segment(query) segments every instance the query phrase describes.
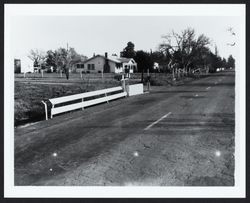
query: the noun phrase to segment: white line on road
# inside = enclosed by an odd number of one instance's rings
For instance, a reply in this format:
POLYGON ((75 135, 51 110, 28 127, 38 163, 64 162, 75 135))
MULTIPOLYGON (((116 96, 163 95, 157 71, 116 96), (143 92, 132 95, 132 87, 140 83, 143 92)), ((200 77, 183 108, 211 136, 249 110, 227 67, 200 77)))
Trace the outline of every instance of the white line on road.
POLYGON ((171 112, 167 113, 167 114, 163 116, 159 119, 156 121, 152 123, 143 130, 148 130, 149 129, 156 124, 162 120, 167 117, 172 113, 171 112))
POLYGON ((205 89, 208 90, 211 88, 211 87, 210 86, 205 89))

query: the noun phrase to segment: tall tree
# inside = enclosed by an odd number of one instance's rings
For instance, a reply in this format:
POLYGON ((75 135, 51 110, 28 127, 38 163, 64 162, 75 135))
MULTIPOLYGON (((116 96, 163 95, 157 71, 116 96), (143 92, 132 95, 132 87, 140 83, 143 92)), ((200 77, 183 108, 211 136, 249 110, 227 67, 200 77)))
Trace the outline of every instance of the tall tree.
POLYGON ((153 70, 153 66, 154 62, 151 57, 151 54, 141 50, 136 52, 136 56, 134 58, 137 64, 138 71, 141 72, 141 81, 143 82, 144 73, 148 68, 151 72, 153 70))
POLYGON ((131 41, 127 43, 127 45, 120 54, 122 56, 120 57, 130 58, 134 58, 136 54, 135 49, 134 51, 135 47, 135 46, 131 41))
POLYGON ((171 68, 181 68, 186 70, 195 65, 193 64, 199 63, 200 57, 199 59, 198 55, 207 51, 206 47, 209 45, 210 41, 205 35, 199 35, 196 39, 195 34, 195 30, 191 28, 187 28, 179 34, 173 31, 169 34, 163 36, 164 40, 166 41, 161 44, 160 43, 159 49, 165 53, 170 58, 170 62, 169 64, 171 68))
POLYGON ((231 68, 229 67, 234 68, 235 68, 235 60, 231 54, 228 58, 227 63, 227 68, 231 68))
POLYGON ((61 48, 58 49, 53 52, 52 51, 48 51, 47 54, 48 55, 47 59, 47 63, 55 65, 57 69, 63 71, 66 75, 67 80, 69 77, 69 71, 75 63, 81 62, 82 60, 86 59, 86 57, 77 53, 74 48, 70 47, 69 49, 61 48))
POLYGON ((46 65, 50 67, 52 66, 54 70, 57 68, 56 61, 56 52, 51 51, 53 50, 48 50, 46 56, 46 65))
POLYGON ((153 51, 155 52, 151 52, 151 57, 153 61, 153 62, 157 62, 162 67, 161 71, 166 72, 168 71, 168 64, 170 60, 170 59, 164 52, 160 51, 153 51))

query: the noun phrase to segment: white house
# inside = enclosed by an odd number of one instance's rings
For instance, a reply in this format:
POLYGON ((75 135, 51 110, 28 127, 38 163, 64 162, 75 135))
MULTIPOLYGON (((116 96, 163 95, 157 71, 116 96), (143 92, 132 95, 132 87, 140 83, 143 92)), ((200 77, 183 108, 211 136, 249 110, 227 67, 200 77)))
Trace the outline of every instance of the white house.
POLYGON ((27 56, 18 56, 20 57, 15 57, 16 60, 20 60, 21 72, 33 72, 33 61, 27 56))
POLYGON ((83 62, 83 69, 84 71, 88 71, 92 73, 102 72, 107 73, 118 73, 127 72, 132 73, 137 70, 137 63, 131 58, 127 58, 112 56, 110 58, 106 52, 105 55, 96 55, 83 62))

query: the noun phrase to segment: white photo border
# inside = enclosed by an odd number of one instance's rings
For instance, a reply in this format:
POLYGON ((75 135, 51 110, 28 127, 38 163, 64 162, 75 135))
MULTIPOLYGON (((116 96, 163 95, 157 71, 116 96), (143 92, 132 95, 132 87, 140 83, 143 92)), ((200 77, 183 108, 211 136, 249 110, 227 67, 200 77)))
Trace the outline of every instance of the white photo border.
POLYGON ((246 6, 243 4, 105 4, 9 4, 5 4, 4 11, 4 103, 4 197, 36 197, 83 198, 93 197, 95 198, 106 197, 121 198, 119 197, 166 198, 244 198, 246 195, 246 134, 245 130, 246 128, 246 102, 245 88, 246 60, 246 20, 246 6), (145 186, 115 187, 108 186, 102 187, 59 186, 41 186, 15 186, 14 183, 14 74, 12 66, 12 61, 10 53, 10 20, 12 17, 25 16, 39 16, 44 16, 140 16, 231 16, 240 17, 240 57, 237 63, 236 79, 235 116, 236 120, 235 135, 235 186, 231 187, 152 187, 145 186))

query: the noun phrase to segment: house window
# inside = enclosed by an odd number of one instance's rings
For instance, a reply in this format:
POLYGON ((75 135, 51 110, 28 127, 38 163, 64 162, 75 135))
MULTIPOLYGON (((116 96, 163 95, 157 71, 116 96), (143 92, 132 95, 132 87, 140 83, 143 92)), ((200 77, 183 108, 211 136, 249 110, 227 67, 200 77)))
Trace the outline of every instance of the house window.
POLYGON ((88 64, 88 70, 95 70, 95 64, 88 64))
POLYGON ((120 63, 116 63, 117 70, 118 68, 119 70, 122 66, 122 64, 120 63))

